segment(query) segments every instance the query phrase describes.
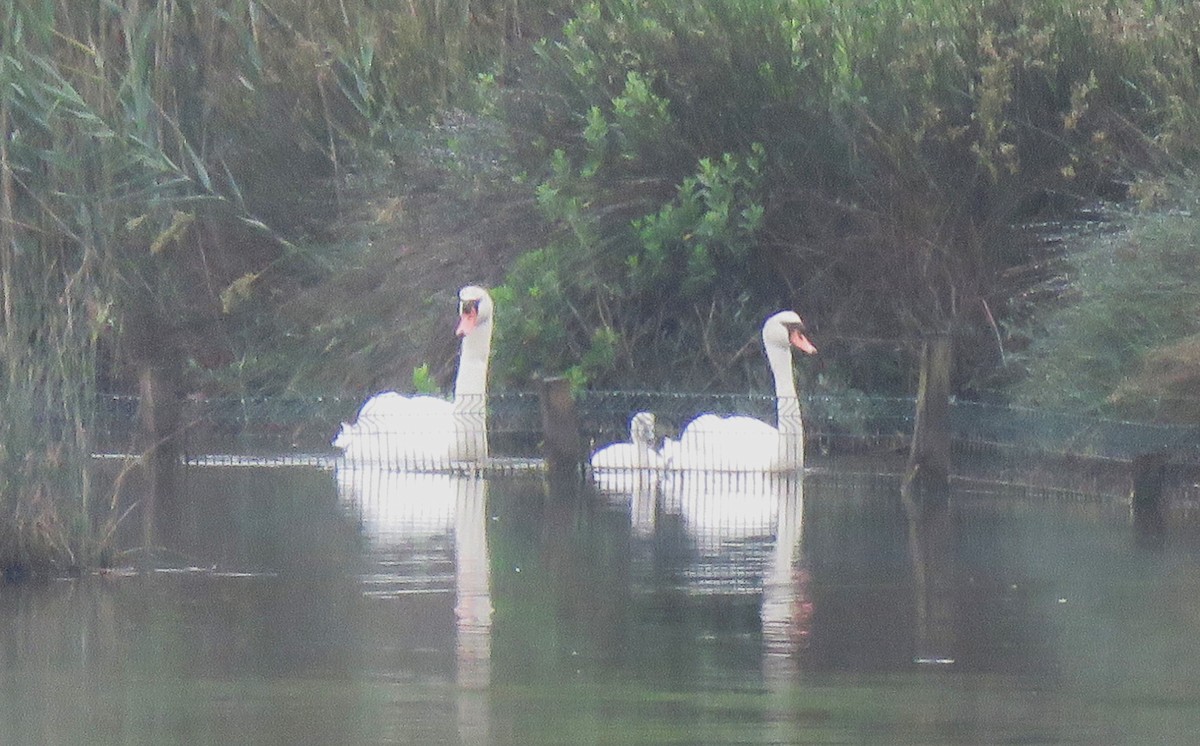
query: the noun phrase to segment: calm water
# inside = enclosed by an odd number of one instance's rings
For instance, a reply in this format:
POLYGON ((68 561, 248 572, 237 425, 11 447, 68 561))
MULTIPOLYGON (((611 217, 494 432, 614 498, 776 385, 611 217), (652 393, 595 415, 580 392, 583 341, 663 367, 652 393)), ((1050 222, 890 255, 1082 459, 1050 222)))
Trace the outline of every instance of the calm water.
POLYGON ((761 479, 690 480, 666 486, 614 483, 572 498, 526 476, 485 480, 302 468, 192 467, 169 498, 125 525, 126 570, 25 588, 0 586, 0 743, 9 744, 366 744, 1195 743, 1200 731, 1200 538, 1184 515, 1157 547, 1135 540, 1125 507, 1100 500, 1033 501, 997 492, 959 491, 948 514, 910 522, 889 479, 849 474, 816 473, 802 486, 761 479))

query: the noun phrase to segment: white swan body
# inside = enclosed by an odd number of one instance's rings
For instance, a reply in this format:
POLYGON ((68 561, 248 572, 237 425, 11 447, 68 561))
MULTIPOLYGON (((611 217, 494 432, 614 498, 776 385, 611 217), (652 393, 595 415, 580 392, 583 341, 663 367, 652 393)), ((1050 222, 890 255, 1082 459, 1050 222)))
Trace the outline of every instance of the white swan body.
POLYGON ((638 412, 630 419, 630 440, 608 445, 596 451, 590 459, 593 480, 602 491, 632 495, 636 499, 648 493, 658 480, 666 462, 654 448, 656 419, 654 414, 649 412, 638 412))
POLYGON ((618 469, 651 469, 660 468, 663 464, 662 457, 653 449, 656 421, 654 414, 647 412, 639 412, 632 417, 630 423, 630 441, 611 444, 598 450, 591 456, 590 463, 593 469, 613 470, 618 469))
POLYGON ((803 424, 791 359, 792 347, 812 355, 817 351, 805 335, 803 321, 794 311, 781 311, 768 318, 762 329, 763 345, 774 380, 777 405, 777 428, 751 417, 741 416, 725 417, 706 413, 691 421, 683 430, 678 440, 665 442, 662 451, 669 468, 679 470, 701 470, 795 472, 803 469, 803 424))
POLYGON ((343 424, 332 445, 342 450, 346 459, 356 463, 380 464, 400 468, 444 468, 455 463, 485 461, 488 455, 485 404, 487 374, 493 327, 493 303, 486 290, 476 285, 460 289, 460 319, 456 333, 462 340, 453 402, 430 396, 407 396, 391 391, 375 394, 363 404, 354 423, 343 424))

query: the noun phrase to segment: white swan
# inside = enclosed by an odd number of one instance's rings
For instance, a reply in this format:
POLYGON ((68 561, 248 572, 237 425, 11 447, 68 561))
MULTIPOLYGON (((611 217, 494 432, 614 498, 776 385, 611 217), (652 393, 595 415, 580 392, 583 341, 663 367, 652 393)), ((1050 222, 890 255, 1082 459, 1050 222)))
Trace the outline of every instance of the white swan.
POLYGON ((354 423, 343 424, 332 445, 342 450, 346 459, 356 463, 375 463, 400 468, 444 468, 456 462, 481 462, 488 457, 485 405, 487 374, 493 328, 493 304, 489 293, 482 287, 471 285, 460 289, 460 319, 455 333, 462 339, 453 402, 430 396, 407 396, 390 391, 377 394, 364 403, 354 423))
POLYGON ((791 472, 802 470, 804 461, 802 416, 792 366, 791 347, 813 355, 817 348, 806 338, 803 320, 794 311, 781 311, 769 317, 762 328, 762 340, 774 381, 777 404, 777 428, 751 417, 704 414, 691 421, 683 430, 678 440, 665 442, 662 452, 668 463, 668 468, 682 470, 709 470, 791 472))
POLYGON ((630 441, 611 444, 597 450, 590 459, 592 480, 602 492, 627 495, 644 508, 647 496, 653 499, 654 490, 661 477, 665 461, 654 448, 656 419, 654 414, 649 412, 637 412, 630 420, 630 441))
POLYGON ((630 419, 630 442, 613 443, 598 450, 591 456, 590 463, 593 469, 606 470, 654 469, 662 466, 662 458, 654 448, 656 419, 654 414, 649 412, 638 412, 630 419))

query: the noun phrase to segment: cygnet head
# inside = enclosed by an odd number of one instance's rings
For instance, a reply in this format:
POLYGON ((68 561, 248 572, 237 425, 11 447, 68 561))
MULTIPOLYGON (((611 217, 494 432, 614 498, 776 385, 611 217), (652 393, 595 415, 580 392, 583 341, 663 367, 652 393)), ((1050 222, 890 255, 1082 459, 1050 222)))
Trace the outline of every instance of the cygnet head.
POLYGON ((490 295, 485 288, 475 285, 469 285, 462 288, 459 292, 460 302, 459 306, 460 320, 456 330, 456 335, 463 338, 479 327, 490 324, 493 312, 493 303, 490 295))
POLYGON ((809 354, 814 354, 818 351, 805 335, 805 324, 799 315, 793 311, 781 311, 767 318, 762 330, 763 345, 768 349, 793 347, 809 354))
POLYGON ((655 439, 655 429, 656 423, 655 414, 648 412, 638 412, 631 418, 630 425, 630 437, 632 443, 637 444, 651 446, 655 439))

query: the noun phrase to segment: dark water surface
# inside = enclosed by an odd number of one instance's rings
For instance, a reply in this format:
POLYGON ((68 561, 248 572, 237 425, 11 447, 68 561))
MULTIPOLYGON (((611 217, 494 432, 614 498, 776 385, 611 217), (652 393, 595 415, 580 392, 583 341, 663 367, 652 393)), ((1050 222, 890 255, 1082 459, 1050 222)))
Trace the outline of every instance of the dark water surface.
POLYGON ((626 480, 572 497, 534 477, 479 479, 296 467, 191 467, 173 493, 127 524, 125 570, 41 585, 0 586, 0 743, 11 744, 785 744, 1197 743, 1200 738, 1200 535, 1185 514, 1158 544, 1136 540, 1125 506, 1101 499, 1051 500, 960 487, 948 512, 915 520, 902 509, 893 479, 832 472, 815 473, 801 486, 763 478, 685 479, 663 487, 626 480))

